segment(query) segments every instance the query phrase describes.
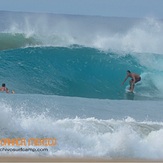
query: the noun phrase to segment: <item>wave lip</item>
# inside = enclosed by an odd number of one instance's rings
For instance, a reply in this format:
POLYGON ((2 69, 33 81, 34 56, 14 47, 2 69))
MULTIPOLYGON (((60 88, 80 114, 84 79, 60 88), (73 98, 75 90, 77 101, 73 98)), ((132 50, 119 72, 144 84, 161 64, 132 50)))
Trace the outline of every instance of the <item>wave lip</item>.
POLYGON ((25 34, 19 33, 13 33, 15 34, 9 33, 0 33, 0 50, 15 49, 24 47, 31 46, 41 45, 41 42, 36 39, 36 38, 32 36, 28 37, 25 36, 25 34))
MULTIPOLYGON (((13 13, 13 16, 3 15, 6 19, 6 23, 2 22, 2 24, 6 24, 0 31, 5 32, 3 33, 26 35, 25 40, 21 38, 24 43, 20 44, 18 40, 15 41, 19 44, 14 46, 9 40, 6 42, 10 42, 11 48, 18 47, 41 45, 44 46, 54 46, 52 47, 61 46, 66 47, 74 44, 83 46, 93 48, 99 49, 105 51, 111 50, 118 51, 132 52, 147 53, 153 53, 162 54, 163 52, 162 44, 163 40, 163 23, 161 20, 153 19, 154 18, 141 19, 102 17, 79 16, 57 15, 27 14, 13 13)), ((0 49, 10 49, 6 45, 2 45, 0 49)), ((13 37, 11 37, 14 41, 13 37)))

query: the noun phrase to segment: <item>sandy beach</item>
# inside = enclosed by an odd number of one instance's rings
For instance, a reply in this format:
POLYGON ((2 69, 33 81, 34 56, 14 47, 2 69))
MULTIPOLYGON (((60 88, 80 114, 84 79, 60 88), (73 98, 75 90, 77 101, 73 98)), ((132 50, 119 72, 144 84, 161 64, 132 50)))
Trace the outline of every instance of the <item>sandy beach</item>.
POLYGON ((114 162, 119 163, 124 162, 122 163, 126 162, 128 163, 137 162, 141 163, 150 162, 161 162, 159 163, 163 162, 163 160, 142 160, 126 159, 127 160, 123 159, 119 159, 113 160, 115 159, 111 160, 107 159, 91 158, 54 158, 38 157, 0 157, 0 162, 46 162, 44 163, 49 162, 71 162, 75 163, 76 162, 81 162, 79 163, 84 162, 89 162, 93 163, 94 162, 98 163, 103 162, 107 162, 111 163, 114 162))

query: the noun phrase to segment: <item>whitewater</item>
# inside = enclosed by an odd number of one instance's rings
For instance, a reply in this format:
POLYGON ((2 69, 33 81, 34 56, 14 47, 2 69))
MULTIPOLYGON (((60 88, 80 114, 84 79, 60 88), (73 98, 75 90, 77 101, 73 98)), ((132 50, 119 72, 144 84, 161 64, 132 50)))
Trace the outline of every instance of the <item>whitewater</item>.
POLYGON ((0 11, 0 79, 1 83, 5 83, 10 90, 14 90, 17 94, 12 94, 0 93, 0 111, 1 115, 0 120, 0 138, 41 138, 54 137, 57 141, 57 145, 53 147, 48 147, 48 152, 0 152, 0 156, 12 155, 56 157, 75 157, 86 158, 93 157, 111 159, 163 159, 163 142, 162 138, 163 134, 163 101, 163 87, 162 83, 163 77, 163 21, 153 18, 140 19, 91 16, 63 15, 10 12, 0 11), (125 90, 129 87, 128 80, 123 87, 122 85, 127 70, 140 74, 142 80, 135 87, 135 94, 127 94, 125 90))

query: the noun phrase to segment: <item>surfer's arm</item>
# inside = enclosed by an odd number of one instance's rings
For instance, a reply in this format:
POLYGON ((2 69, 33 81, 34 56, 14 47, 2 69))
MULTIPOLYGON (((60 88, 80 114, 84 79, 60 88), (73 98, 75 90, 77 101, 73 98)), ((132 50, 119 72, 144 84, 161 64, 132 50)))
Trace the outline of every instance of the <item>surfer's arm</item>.
POLYGON ((7 87, 6 89, 6 93, 9 93, 9 89, 7 87))
POLYGON ((122 83, 122 85, 125 83, 128 78, 128 76, 126 76, 126 77, 122 83))

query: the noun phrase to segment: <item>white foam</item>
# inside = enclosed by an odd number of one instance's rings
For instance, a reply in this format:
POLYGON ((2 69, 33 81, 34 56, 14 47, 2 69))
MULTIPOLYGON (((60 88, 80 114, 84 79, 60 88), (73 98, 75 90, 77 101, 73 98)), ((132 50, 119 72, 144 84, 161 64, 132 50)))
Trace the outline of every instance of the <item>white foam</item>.
POLYGON ((19 21, 12 19, 10 26, 5 31, 13 33, 24 33, 28 37, 35 36, 45 46, 69 46, 75 44, 81 45, 83 46, 97 48, 105 51, 109 50, 130 52, 149 53, 155 53, 162 54, 163 52, 162 41, 163 43, 163 25, 162 21, 157 20, 153 18, 142 19, 138 20, 136 19, 134 20, 122 18, 117 21, 117 19, 110 18, 88 17, 70 17, 65 15, 63 16, 52 15, 55 17, 51 17, 47 15, 27 15, 21 20, 21 24, 19 21))
POLYGON ((163 122, 161 121, 162 113, 160 108, 162 108, 162 102, 138 101, 133 102, 131 101, 101 100, 52 96, 30 95, 15 95, 13 96, 5 95, 1 100, 1 106, 0 108, 2 116, 0 120, 0 124, 1 138, 12 137, 22 137, 27 139, 33 137, 37 138, 48 137, 55 137, 57 140, 57 145, 54 147, 48 147, 49 151, 47 152, 40 152, 36 153, 30 152, 25 153, 19 152, 12 153, 4 152, 0 153, 2 155, 35 155, 43 155, 55 157, 57 156, 84 157, 118 158, 159 159, 163 159, 163 155, 162 146, 163 122), (157 121, 145 120, 146 119, 152 119, 151 114, 157 121), (102 118, 95 118, 90 116, 92 115, 99 117, 104 117, 102 118), (110 117, 112 118, 103 118, 106 116, 110 117), (73 117, 78 114, 78 117, 73 117), (137 119, 144 119, 141 121, 137 119), (153 115, 154 111, 156 115, 153 115), (130 117, 126 115, 132 115, 130 117), (134 116, 138 118, 134 119, 134 116))
MULTIPOLYGON (((42 114, 35 116, 23 116, 19 118, 13 118, 12 121, 19 121, 20 125, 15 126, 15 128, 19 127, 19 133, 13 132, 13 137, 20 137, 20 136, 28 138, 33 137, 55 137, 57 140, 57 146, 52 148, 48 147, 49 151, 46 155, 54 157, 58 156, 67 157, 90 157, 113 158, 125 158, 162 159, 163 157, 162 145, 163 145, 162 137, 163 131, 163 123, 147 122, 138 122, 129 116, 127 119, 121 120, 99 120, 94 118, 90 118, 82 119, 77 117, 74 119, 66 119, 54 120, 42 114)), ((23 155, 42 155, 46 153, 37 153, 29 152, 24 154, 20 153, 18 154, 23 155)), ((12 132, 12 126, 5 126, 8 131, 12 132)), ((16 155, 19 153, 12 153, 12 155, 16 155)), ((0 154, 4 154, 4 152, 0 154)), ((6 120, 3 121, 6 122, 6 120)))
POLYGON ((138 83, 136 87, 135 88, 135 89, 139 95, 143 96, 150 97, 162 98, 163 96, 163 89, 162 82, 163 78, 160 72, 159 73, 157 72, 145 72, 140 75, 141 77, 142 78, 140 83, 138 83))

